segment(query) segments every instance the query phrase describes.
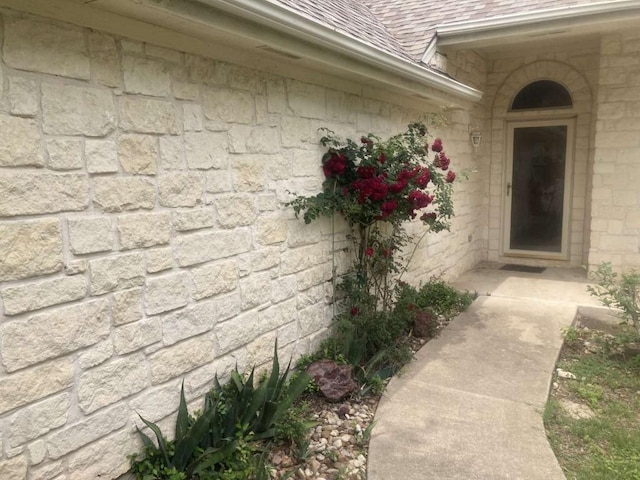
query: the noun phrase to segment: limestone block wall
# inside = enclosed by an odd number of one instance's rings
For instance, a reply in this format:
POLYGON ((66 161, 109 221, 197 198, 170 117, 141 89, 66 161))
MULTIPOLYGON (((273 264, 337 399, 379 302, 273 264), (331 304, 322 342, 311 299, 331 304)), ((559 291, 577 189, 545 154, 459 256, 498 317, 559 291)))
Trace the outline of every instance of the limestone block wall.
POLYGON ((588 262, 591 268, 603 261, 611 262, 617 270, 640 269, 640 61, 640 33, 634 30, 613 33, 602 38, 597 105, 598 118, 595 137, 595 158, 593 172, 593 198, 591 210, 593 218, 590 239, 591 245, 588 262))
MULTIPOLYGON (((195 401, 209 388, 215 372, 223 376, 237 363, 240 369, 269 362, 276 337, 284 358, 310 351, 322 339, 331 320, 332 228, 328 220, 306 227, 284 204, 293 193, 318 193, 322 180, 318 127, 326 126, 347 137, 370 132, 385 136, 401 131, 424 112, 320 86, 288 79, 51 20, 2 9, 0 85, 0 479, 60 480, 113 479, 128 469, 126 455, 139 448, 135 428, 138 414, 168 426, 183 379, 187 398, 195 401)), ((475 173, 456 193, 459 216, 453 233, 424 241, 409 276, 421 280, 449 266, 452 273, 471 266, 482 257, 475 219, 481 204, 482 171, 475 173)), ((453 126, 442 133, 457 169, 475 166, 468 143, 467 113, 453 112, 453 126)))

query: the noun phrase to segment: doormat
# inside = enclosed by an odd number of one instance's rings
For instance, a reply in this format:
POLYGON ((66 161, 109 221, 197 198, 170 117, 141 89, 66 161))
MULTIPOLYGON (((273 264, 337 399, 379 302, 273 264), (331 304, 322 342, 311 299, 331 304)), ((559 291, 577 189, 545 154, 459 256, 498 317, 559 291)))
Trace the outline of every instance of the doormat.
POLYGON ((530 266, 511 264, 506 264, 499 268, 502 270, 515 271, 519 272, 534 273, 542 273, 547 269, 544 267, 540 267, 530 266))

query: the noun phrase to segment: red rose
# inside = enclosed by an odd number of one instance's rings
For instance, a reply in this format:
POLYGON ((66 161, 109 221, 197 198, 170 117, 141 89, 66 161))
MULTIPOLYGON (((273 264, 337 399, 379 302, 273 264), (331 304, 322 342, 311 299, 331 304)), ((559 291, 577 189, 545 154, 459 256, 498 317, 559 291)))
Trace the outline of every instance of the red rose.
POLYGON ((444 151, 443 151, 439 153, 438 164, 437 166, 443 170, 446 171, 449 167, 450 162, 449 158, 445 155, 444 151))
POLYGON ((437 153, 441 152, 443 148, 442 141, 440 138, 436 138, 433 143, 431 149, 432 147, 432 151, 437 153))
POLYGON ((421 174, 416 180, 416 185, 421 188, 425 188, 429 182, 430 180, 430 173, 428 169, 429 168, 424 167, 421 174))
POLYGON ((397 209, 398 205, 398 204, 397 200, 393 199, 390 200, 385 202, 381 205, 382 217, 386 217, 390 215, 397 209))
POLYGON ((370 257, 373 256, 374 252, 373 248, 371 247, 367 247, 364 252, 366 256, 370 257))
POLYGON ((358 307, 357 306, 353 306, 352 308, 351 306, 350 313, 353 317, 354 316, 358 315, 359 311, 358 307))
POLYGON ((433 201, 433 197, 422 192, 418 190, 409 193, 408 200, 411 205, 412 209, 417 210, 425 207, 429 205, 433 201))
POLYGON ((365 179, 374 177, 375 172, 375 168, 373 167, 359 166, 357 170, 357 175, 361 178, 365 179))
POLYGON ((454 172, 450 170, 447 175, 446 180, 446 182, 451 183, 455 180, 456 176, 455 172, 454 172))
POLYGON ((341 175, 345 172, 346 166, 346 159, 344 155, 340 154, 334 154, 329 157, 323 165, 323 169, 325 177, 329 178, 337 175, 341 175))
POLYGON ((405 181, 400 181, 392 184, 388 187, 390 192, 395 194, 400 192, 409 184, 405 181))
POLYGON ((382 164, 384 164, 386 161, 386 155, 383 153, 381 153, 380 158, 379 156, 378 161, 382 164))

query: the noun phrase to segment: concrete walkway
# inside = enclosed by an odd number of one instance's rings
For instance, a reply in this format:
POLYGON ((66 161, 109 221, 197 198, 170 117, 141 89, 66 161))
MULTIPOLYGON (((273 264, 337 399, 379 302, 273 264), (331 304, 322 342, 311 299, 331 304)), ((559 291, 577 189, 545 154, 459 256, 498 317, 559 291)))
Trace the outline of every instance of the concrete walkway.
POLYGON ((562 342, 562 330, 572 324, 579 305, 595 306, 598 302, 586 292, 585 273, 579 270, 549 269, 540 274, 501 271, 498 264, 484 264, 462 276, 455 285, 481 294, 468 310, 452 321, 439 336, 420 350, 404 374, 392 380, 378 408, 369 450, 368 480, 500 480, 564 480, 564 476, 547 441, 542 419, 553 370, 562 342))

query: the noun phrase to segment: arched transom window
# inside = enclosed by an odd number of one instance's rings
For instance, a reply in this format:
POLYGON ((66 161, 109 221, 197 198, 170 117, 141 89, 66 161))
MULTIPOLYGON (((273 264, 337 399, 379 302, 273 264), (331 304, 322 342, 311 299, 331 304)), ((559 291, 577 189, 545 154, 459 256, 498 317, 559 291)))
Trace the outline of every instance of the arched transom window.
POLYGON ((570 108, 573 104, 571 96, 565 87, 558 83, 550 80, 538 80, 529 84, 519 91, 512 102, 510 110, 515 111, 535 109, 558 108, 570 108))

